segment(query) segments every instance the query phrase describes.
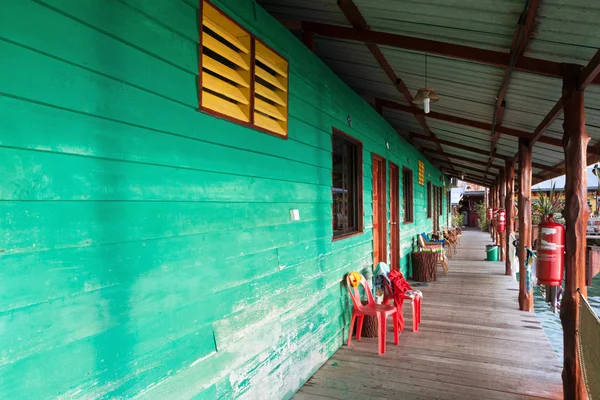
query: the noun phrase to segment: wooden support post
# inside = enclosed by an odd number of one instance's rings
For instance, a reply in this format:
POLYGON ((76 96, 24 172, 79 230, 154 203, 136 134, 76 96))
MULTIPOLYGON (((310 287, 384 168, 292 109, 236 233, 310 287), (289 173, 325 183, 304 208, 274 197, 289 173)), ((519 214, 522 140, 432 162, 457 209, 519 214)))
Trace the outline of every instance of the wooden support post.
MULTIPOLYGON (((490 205, 493 210, 495 207, 495 186, 494 184, 491 188, 491 203, 490 205)), ((492 240, 494 240, 495 235, 493 223, 493 215, 492 213, 492 218, 489 222, 490 227, 489 229, 490 235, 492 240)))
MULTIPOLYGON (((499 196, 499 201, 498 208, 504 208, 506 188, 505 185, 504 170, 500 168, 498 180, 499 196)), ((504 237, 505 237, 503 233, 498 232, 497 235, 498 236, 497 241, 500 247, 499 250, 499 254, 500 256, 499 261, 504 261, 504 237)))
MULTIPOLYGON (((492 185, 489 190, 489 197, 488 195, 489 200, 488 207, 493 208, 493 185, 492 185)), ((488 220, 488 231, 491 238, 492 233, 491 220, 488 220)), ((487 213, 487 208, 486 211, 487 213)))
POLYGON ((519 139, 519 185, 520 185, 518 202, 519 222, 519 247, 518 251, 520 280, 519 278, 519 308, 523 311, 533 311, 533 297, 532 284, 527 282, 526 264, 525 264, 527 252, 525 247, 532 248, 531 237, 532 222, 531 215, 531 191, 532 169, 532 149, 529 144, 525 139, 519 139))
POLYGON ((311 52, 315 53, 315 32, 313 31, 306 30, 302 32, 301 38, 304 45, 309 48, 311 52))
MULTIPOLYGON (((383 107, 382 107, 381 103, 376 100, 375 105, 376 112, 382 116, 384 115, 383 107)), ((409 138, 409 142, 411 142, 410 137, 409 138)))
POLYGON ((509 256, 511 235, 514 229, 514 178, 514 174, 515 170, 512 162, 507 160, 506 163, 505 174, 506 188, 505 201, 506 219, 505 242, 505 251, 506 255, 505 262, 505 275, 512 275, 512 267, 509 256))
POLYGON ((587 295, 587 289, 585 284, 586 254, 586 226, 589 215, 587 202, 586 151, 589 138, 585 128, 584 94, 582 90, 577 90, 581 67, 567 63, 564 67, 563 87, 564 111, 564 118, 563 127, 564 131, 563 142, 566 171, 566 200, 564 216, 566 221, 565 248, 565 289, 562 300, 560 314, 564 335, 563 387, 565 399, 582 400, 587 398, 578 356, 577 330, 580 298, 576 290, 580 289, 583 295, 587 295))
POLYGON ((486 188, 484 191, 484 200, 486 208, 486 227, 489 234, 490 230, 489 224, 487 221, 487 208, 489 208, 491 203, 491 186, 490 188, 486 188))
MULTIPOLYGON (((495 244, 496 242, 497 244, 497 232, 496 219, 494 214, 492 215, 493 225, 493 233, 492 238, 495 244)), ((498 184, 497 181, 494 187, 494 204, 493 208, 496 209, 498 208, 498 184)))

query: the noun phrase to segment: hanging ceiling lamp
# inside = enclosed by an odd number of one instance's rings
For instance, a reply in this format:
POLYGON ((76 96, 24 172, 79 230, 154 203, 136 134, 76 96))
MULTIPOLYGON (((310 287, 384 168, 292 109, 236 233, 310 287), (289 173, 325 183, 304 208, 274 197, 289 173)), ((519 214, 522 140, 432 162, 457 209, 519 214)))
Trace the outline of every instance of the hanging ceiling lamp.
MULTIPOLYGON (((415 104, 424 104, 424 111, 426 114, 430 112, 430 102, 436 102, 440 99, 434 88, 421 88, 414 97, 412 101, 415 104)), ((427 53, 425 53, 425 86, 427 86, 427 53)))

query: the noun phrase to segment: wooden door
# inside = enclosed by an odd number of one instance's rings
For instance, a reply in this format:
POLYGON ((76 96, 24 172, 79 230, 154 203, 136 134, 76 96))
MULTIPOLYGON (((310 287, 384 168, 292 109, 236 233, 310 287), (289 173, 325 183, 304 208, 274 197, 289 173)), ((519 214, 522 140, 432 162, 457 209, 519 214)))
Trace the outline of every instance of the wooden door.
POLYGON ((386 219, 386 176, 385 159, 377 155, 373 154, 372 159, 372 184, 373 206, 373 256, 374 266, 381 262, 387 262, 386 219))
POLYGON ((434 185, 433 186, 433 232, 436 233, 439 231, 439 206, 438 204, 439 200, 439 196, 438 187, 434 185))
POLYGON ((390 163, 390 240, 390 249, 391 253, 390 258, 390 267, 393 269, 400 270, 400 227, 399 220, 400 216, 399 207, 400 207, 399 200, 400 200, 399 193, 399 168, 396 164, 390 163))

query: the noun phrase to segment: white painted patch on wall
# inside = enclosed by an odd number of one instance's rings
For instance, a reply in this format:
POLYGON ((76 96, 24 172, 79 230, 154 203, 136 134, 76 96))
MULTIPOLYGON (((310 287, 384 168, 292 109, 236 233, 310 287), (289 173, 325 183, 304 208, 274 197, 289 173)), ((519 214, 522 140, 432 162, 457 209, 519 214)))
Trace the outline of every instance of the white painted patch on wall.
POLYGON ((207 355, 196 360, 192 363, 190 364, 188 368, 194 367, 194 366, 208 358, 214 356, 212 355, 216 354, 216 351, 213 351, 207 355))

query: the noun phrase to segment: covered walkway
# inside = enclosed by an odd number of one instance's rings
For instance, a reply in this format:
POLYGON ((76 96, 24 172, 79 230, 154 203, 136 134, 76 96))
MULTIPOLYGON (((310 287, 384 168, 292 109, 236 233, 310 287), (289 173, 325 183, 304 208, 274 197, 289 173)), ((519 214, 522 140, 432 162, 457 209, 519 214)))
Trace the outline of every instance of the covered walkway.
POLYGON ((412 333, 410 307, 405 304, 406 331, 400 336, 400 346, 394 346, 389 333, 386 355, 378 357, 376 339, 364 339, 360 342, 354 341, 351 347, 344 346, 297 392, 296 399, 473 399, 562 398, 561 369, 560 360, 554 352, 535 314, 519 311, 517 302, 518 284, 509 276, 504 276, 504 263, 484 262, 485 246, 489 241, 489 234, 476 231, 465 231, 459 252, 450 263, 450 275, 438 277, 438 281, 423 288, 424 295, 421 327, 418 333, 412 333))

